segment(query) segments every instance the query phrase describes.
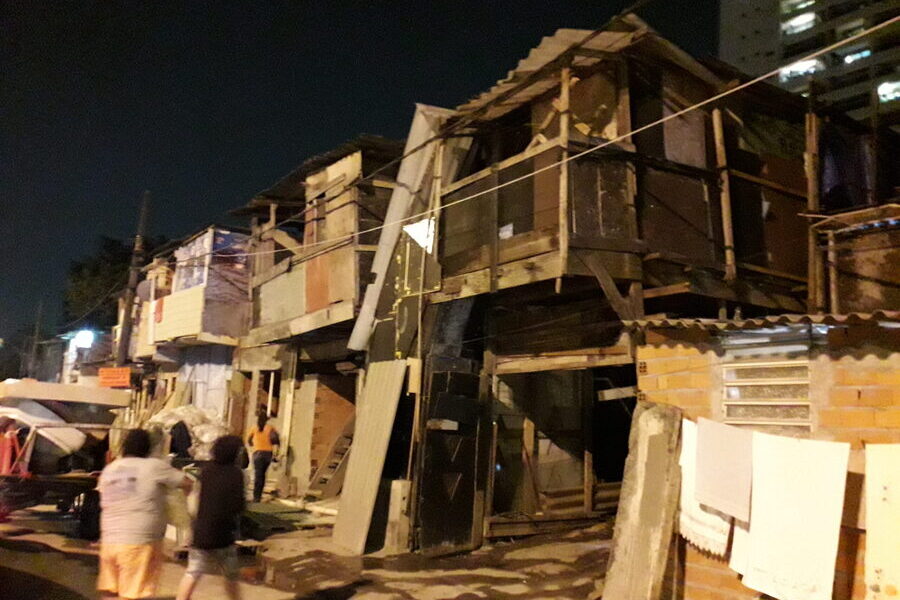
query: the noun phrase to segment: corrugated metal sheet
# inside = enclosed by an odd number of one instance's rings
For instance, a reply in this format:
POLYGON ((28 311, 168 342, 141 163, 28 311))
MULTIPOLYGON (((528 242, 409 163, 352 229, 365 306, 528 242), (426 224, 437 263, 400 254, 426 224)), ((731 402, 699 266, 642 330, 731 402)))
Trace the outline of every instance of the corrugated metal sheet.
POLYGON ((850 211, 829 216, 812 226, 815 230, 824 231, 832 231, 839 232, 844 230, 855 229, 876 228, 895 225, 900 218, 900 204, 892 203, 858 210, 850 211))
POLYGON ((745 330, 794 325, 809 325, 844 326, 876 323, 881 322, 900 323, 900 311, 893 311, 883 310, 870 313, 827 314, 790 314, 774 315, 751 319, 728 320, 677 318, 666 318, 626 321, 626 326, 637 329, 685 329, 694 328, 723 331, 734 330, 745 330))
MULTIPOLYGON (((573 29, 559 29, 551 36, 544 37, 539 45, 531 50, 504 79, 500 80, 488 91, 457 107, 457 112, 461 115, 480 109, 517 85, 526 77, 536 71, 591 34, 591 30, 573 29)), ((517 93, 514 97, 487 110, 479 116, 480 120, 488 121, 499 117, 543 94, 557 86, 559 81, 555 74, 548 73, 546 77, 537 80, 531 85, 517 93)), ((631 44, 638 32, 603 32, 582 46, 586 49, 610 52, 617 52, 631 44)), ((599 58, 579 56, 571 64, 575 67, 587 67, 600 62, 599 58)))
MULTIPOLYGON (((723 83, 715 74, 678 47, 661 37, 641 19, 630 13, 618 21, 619 31, 603 31, 580 46, 584 49, 612 53, 619 52, 629 47, 637 51, 675 64, 710 84, 717 85, 723 83)), ((500 80, 488 91, 457 107, 457 111, 460 116, 480 109, 522 82, 525 78, 557 58, 573 46, 582 42, 592 34, 592 30, 578 29, 559 29, 551 36, 544 37, 538 45, 530 51, 504 79, 500 80)), ((558 86, 559 81, 556 73, 548 72, 546 76, 539 79, 510 98, 489 108, 479 115, 478 119, 488 121, 501 116, 558 86)), ((598 57, 575 55, 570 66, 577 68, 591 67, 604 59, 598 57)))
POLYGON ((371 363, 367 371, 362 396, 357 401, 355 430, 337 518, 333 533, 333 542, 359 555, 364 552, 385 460, 407 365, 405 359, 371 363))

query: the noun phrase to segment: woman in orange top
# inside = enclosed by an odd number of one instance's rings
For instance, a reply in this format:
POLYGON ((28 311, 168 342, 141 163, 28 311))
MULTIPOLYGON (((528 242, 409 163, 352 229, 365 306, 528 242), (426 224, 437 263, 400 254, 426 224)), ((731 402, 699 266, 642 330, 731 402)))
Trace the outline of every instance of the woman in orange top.
POLYGON ((275 455, 280 442, 278 434, 272 426, 267 423, 268 418, 265 413, 259 413, 257 421, 257 425, 251 429, 247 439, 248 444, 251 448, 254 471, 253 502, 261 502, 262 494, 265 483, 266 472, 269 466, 275 460, 275 455))

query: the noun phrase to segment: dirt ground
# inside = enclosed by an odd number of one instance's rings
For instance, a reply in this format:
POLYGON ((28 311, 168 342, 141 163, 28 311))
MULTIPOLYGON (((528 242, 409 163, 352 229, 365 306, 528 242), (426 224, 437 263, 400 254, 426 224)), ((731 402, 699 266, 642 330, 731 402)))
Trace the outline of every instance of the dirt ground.
POLYGON ((353 598, 370 600, 409 599, 437 600, 490 598, 502 600, 519 599, 584 599, 590 596, 605 572, 611 546, 612 525, 599 524, 590 528, 498 543, 471 553, 449 557, 430 558, 419 555, 348 557, 330 546, 329 530, 300 531, 271 537, 261 547, 259 553, 266 571, 266 582, 273 587, 295 593, 298 600, 309 599, 335 600, 353 598))

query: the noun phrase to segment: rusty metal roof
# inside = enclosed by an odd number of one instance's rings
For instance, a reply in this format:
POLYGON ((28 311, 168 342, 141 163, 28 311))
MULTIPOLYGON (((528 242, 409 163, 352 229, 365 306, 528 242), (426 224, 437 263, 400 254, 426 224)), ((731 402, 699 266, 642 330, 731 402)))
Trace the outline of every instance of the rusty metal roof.
POLYGON ((880 310, 869 313, 825 314, 789 314, 773 315, 757 318, 724 320, 696 318, 662 318, 640 319, 625 322, 628 327, 635 329, 688 329, 693 328, 717 331, 748 330, 782 326, 803 325, 847 326, 888 322, 893 323, 900 323, 900 311, 880 310))

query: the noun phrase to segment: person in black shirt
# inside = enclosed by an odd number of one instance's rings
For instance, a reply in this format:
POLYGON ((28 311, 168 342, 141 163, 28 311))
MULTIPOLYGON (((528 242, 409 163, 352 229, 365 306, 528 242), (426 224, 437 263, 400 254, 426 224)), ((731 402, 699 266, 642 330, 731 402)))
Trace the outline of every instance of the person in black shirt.
POLYGON ((212 449, 213 460, 202 468, 200 476, 200 496, 194 527, 193 541, 190 549, 187 569, 179 586, 177 600, 189 600, 202 574, 220 570, 226 577, 226 593, 230 599, 239 599, 237 548, 234 544, 238 520, 245 507, 243 473, 236 463, 244 442, 237 436, 225 436, 216 440, 212 449))

